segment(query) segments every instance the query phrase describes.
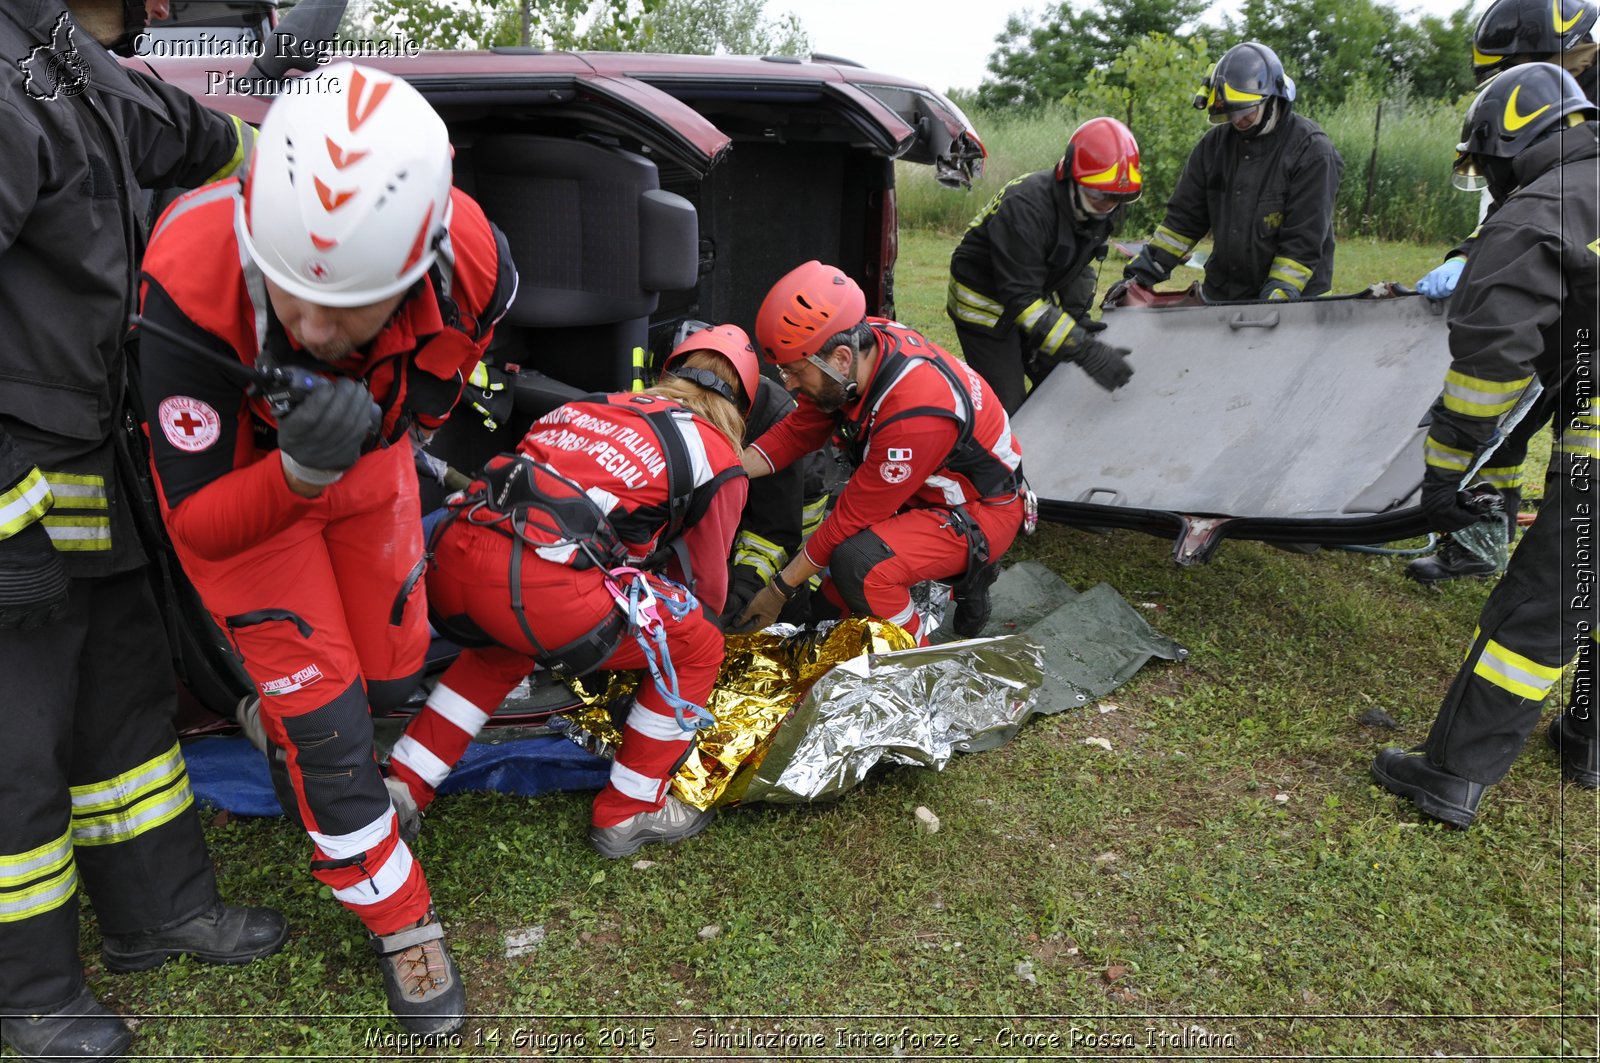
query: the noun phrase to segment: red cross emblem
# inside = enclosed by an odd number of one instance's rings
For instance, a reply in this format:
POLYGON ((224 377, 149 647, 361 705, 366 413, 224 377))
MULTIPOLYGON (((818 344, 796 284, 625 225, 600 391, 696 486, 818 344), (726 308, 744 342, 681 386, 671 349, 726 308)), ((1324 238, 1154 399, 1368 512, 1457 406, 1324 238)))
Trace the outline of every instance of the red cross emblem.
POLYGON ((186 452, 197 452, 206 450, 219 440, 221 420, 215 409, 203 401, 186 396, 168 396, 159 405, 156 418, 161 427, 163 436, 173 447, 186 452))

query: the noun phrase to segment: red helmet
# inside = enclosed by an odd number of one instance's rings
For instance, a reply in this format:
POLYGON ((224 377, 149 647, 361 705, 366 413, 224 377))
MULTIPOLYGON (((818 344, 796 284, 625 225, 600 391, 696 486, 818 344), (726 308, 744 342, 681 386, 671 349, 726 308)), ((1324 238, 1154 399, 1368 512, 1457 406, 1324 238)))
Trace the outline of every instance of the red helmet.
POLYGON ((1143 191, 1139 149, 1132 132, 1121 122, 1111 117, 1097 117, 1084 122, 1069 137, 1067 149, 1057 174, 1058 179, 1062 179, 1068 166, 1073 182, 1098 194, 1134 198, 1143 191))
POLYGON ((815 355, 829 338, 861 323, 866 318, 866 299, 859 285, 837 268, 812 260, 789 272, 774 285, 762 302, 756 321, 756 334, 761 350, 772 363, 782 365, 815 355))
MULTIPOLYGON (((686 333, 661 365, 663 375, 674 371, 674 364, 682 361, 695 352, 707 351, 719 354, 731 363, 744 395, 744 403, 731 395, 724 395, 747 416, 754 406, 759 379, 759 363, 753 346, 747 334, 739 326, 725 324, 713 326, 703 326, 686 333)), ((686 378, 720 393, 720 389, 694 377, 686 378)))

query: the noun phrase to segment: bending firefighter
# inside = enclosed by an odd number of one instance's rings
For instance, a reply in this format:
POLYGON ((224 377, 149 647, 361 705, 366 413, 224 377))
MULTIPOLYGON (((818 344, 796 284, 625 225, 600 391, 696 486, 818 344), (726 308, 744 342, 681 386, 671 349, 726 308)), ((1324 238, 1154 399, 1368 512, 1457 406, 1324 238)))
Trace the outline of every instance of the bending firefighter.
POLYGON ((727 324, 693 334, 669 357, 659 384, 643 393, 614 394, 563 405, 533 424, 513 454, 493 459, 471 489, 448 500, 449 512, 433 534, 428 588, 436 627, 465 649, 443 676, 391 755, 392 781, 404 783, 420 811, 506 695, 538 664, 564 675, 582 675, 597 668, 650 670, 627 717, 608 783, 594 799, 589 841, 604 857, 624 857, 648 843, 678 842, 699 833, 714 817, 669 795, 670 777, 689 751, 694 731, 712 721, 704 708, 724 655, 723 637, 715 620, 726 596, 729 550, 747 493, 737 449, 760 369, 744 332, 727 324))
MULTIPOLYGON (((1598 9, 1586 0, 1495 0, 1478 21, 1472 41, 1474 75, 1480 84, 1502 72, 1530 62, 1546 61, 1563 67, 1576 78, 1582 93, 1591 103, 1600 104, 1600 48, 1592 39, 1598 9)), ((1484 481, 1497 488, 1503 497, 1504 542, 1493 520, 1449 536, 1436 554, 1415 560, 1406 566, 1406 575, 1427 585, 1455 578, 1491 576, 1505 569, 1507 544, 1515 540, 1529 442, 1551 420, 1554 392, 1544 394, 1508 433, 1493 457, 1493 464, 1479 471, 1484 481)), ((1445 261, 1418 281, 1417 290, 1433 300, 1449 299, 1478 237, 1477 230, 1448 254, 1445 261)), ((1499 201, 1488 189, 1480 190, 1487 204, 1486 217, 1498 209, 1499 201)))
POLYGON ((504 240, 473 201, 452 187, 451 150, 443 121, 413 88, 381 72, 341 63, 325 68, 328 91, 282 96, 266 114, 249 182, 212 185, 178 200, 159 222, 144 263, 144 383, 155 463, 172 539, 186 571, 255 683, 279 801, 313 839, 312 874, 367 926, 392 1010, 404 1028, 421 1034, 453 1030, 464 1020, 464 991, 447 950, 422 868, 403 840, 373 749, 370 711, 394 709, 416 688, 429 639, 423 583, 423 542, 413 444, 444 421, 515 291, 515 275, 504 240))
POLYGON ((977 635, 989 618, 989 591, 1001 559, 1022 526, 1028 503, 1020 453, 1007 416, 980 375, 905 325, 868 315, 861 287, 836 268, 813 260, 784 275, 767 294, 757 316, 757 341, 798 395, 798 409, 743 450, 743 467, 755 478, 786 467, 836 436, 854 469, 832 512, 737 618, 735 631, 767 627, 807 580, 826 569, 822 592, 835 608, 889 620, 925 643, 928 636, 912 603, 910 587, 928 578, 954 581, 957 607, 953 628, 963 636, 977 635))
POLYGON ((1129 283, 1148 288, 1164 280, 1208 232, 1214 247, 1205 267, 1203 294, 1208 301, 1281 300, 1321 295, 1330 289, 1334 255, 1333 210, 1343 162, 1326 134, 1313 122, 1293 111, 1297 88, 1270 47, 1249 41, 1227 51, 1204 80, 1193 102, 1214 124, 1191 153, 1168 205, 1166 215, 1138 257, 1125 268, 1124 281, 1107 293, 1107 305, 1117 304, 1129 283))
POLYGON ((1477 522, 1484 512, 1462 483, 1494 438, 1498 422, 1537 381, 1553 394, 1559 435, 1547 473, 1544 505, 1485 604, 1469 650, 1423 746, 1408 752, 1389 748, 1379 753, 1370 770, 1379 785, 1412 801, 1422 813, 1462 829, 1472 824, 1485 787, 1502 779, 1538 723, 1540 706, 1570 660, 1577 657, 1567 711, 1549 727, 1548 738, 1561 752, 1564 778, 1583 787, 1600 788, 1600 740, 1597 736, 1593 662, 1600 612, 1593 590, 1597 460, 1600 456, 1600 405, 1595 396, 1597 334, 1600 323, 1600 113, 1568 73, 1548 63, 1517 66, 1489 82, 1468 109, 1456 165, 1457 175, 1484 180, 1501 205, 1482 227, 1449 309, 1450 370, 1434 408, 1426 444, 1423 507, 1438 530, 1449 531, 1477 522))
POLYGON ((245 963, 279 950, 289 929, 277 911, 223 905, 172 721, 178 703, 164 621, 153 593, 148 553, 160 539, 143 495, 125 336, 135 289, 142 189, 190 186, 236 172, 252 150, 253 131, 161 82, 120 66, 105 47, 123 48, 145 24, 144 5, 112 0, 14 0, 0 8, 0 249, 0 656, 6 733, 0 776, 0 1036, 20 1059, 121 1058, 134 1034, 88 987, 80 947, 80 888, 98 920, 104 968, 116 972, 150 969, 180 954, 208 963, 245 963))
POLYGON ((1116 119, 1101 117, 1084 122, 1069 137, 1064 155, 1055 167, 1016 179, 1004 187, 972 221, 952 255, 947 308, 967 363, 980 373, 1010 414, 1060 361, 1075 361, 1100 387, 1115 391, 1131 378, 1126 349, 1104 344, 1094 334, 1105 327, 1088 316, 1108 238, 1120 221, 1123 207, 1140 197, 1142 186, 1139 151, 1131 131, 1116 119))

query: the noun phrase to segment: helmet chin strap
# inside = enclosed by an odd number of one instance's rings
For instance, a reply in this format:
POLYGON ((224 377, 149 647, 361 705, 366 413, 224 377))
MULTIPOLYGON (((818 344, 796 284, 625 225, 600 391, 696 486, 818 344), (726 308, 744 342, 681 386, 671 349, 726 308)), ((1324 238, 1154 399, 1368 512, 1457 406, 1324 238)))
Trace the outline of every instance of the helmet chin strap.
POLYGON ((847 401, 853 401, 857 396, 859 389, 855 377, 859 358, 859 354, 852 349, 852 356, 849 377, 842 375, 829 364, 827 360, 817 355, 808 355, 808 360, 818 367, 827 378, 840 385, 845 389, 847 401))

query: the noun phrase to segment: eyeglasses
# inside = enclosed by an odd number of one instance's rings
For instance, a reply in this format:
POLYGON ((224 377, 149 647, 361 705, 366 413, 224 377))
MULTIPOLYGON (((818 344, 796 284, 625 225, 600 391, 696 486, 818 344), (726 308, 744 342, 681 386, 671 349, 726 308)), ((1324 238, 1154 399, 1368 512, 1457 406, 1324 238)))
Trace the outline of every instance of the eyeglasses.
POLYGON ((804 364, 803 360, 780 365, 775 368, 785 386, 796 381, 800 375, 800 367, 804 364))

